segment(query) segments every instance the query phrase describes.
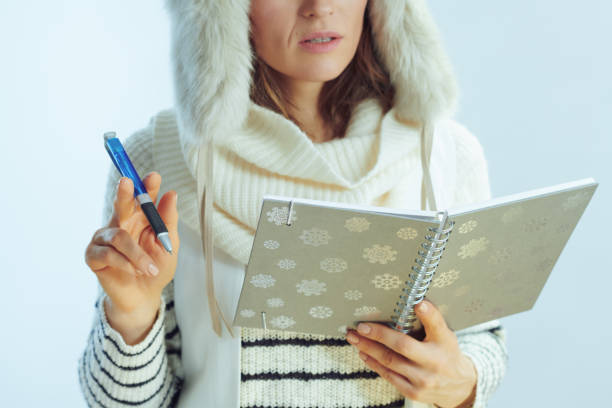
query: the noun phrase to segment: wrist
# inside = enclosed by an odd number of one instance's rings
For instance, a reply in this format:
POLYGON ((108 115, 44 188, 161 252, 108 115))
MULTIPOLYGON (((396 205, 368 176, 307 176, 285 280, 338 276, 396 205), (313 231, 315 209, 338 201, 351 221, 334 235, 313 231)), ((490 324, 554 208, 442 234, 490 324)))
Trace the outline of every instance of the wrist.
POLYGON ((477 383, 478 377, 478 373, 474 363, 473 363, 472 359, 467 356, 464 356, 467 363, 470 366, 472 374, 472 380, 471 385, 472 383, 471 391, 467 398, 466 398, 458 405, 454 408, 468 408, 472 407, 473 403, 475 402, 477 383))
POLYGON ((113 329, 119 333, 127 345, 134 345, 140 343, 148 334, 156 321, 161 301, 161 297, 136 309, 131 310, 128 312, 120 309, 114 305, 111 299, 106 295, 103 304, 105 317, 108 323, 113 329))
POLYGON ((454 401, 460 400, 460 403, 452 402, 448 405, 444 405, 434 404, 435 408, 471 408, 475 402, 476 396, 478 376, 478 372, 475 365, 470 357, 464 355, 465 367, 462 371, 470 371, 469 377, 470 379, 467 384, 465 388, 457 398, 453 398, 453 402, 454 401), (467 391, 469 386, 469 390, 471 391, 467 391), (463 396, 467 395, 467 397, 463 396))
POLYGON ((460 404, 455 408, 468 408, 472 407, 474 402, 475 402, 476 392, 476 384, 474 384, 470 395, 460 404))

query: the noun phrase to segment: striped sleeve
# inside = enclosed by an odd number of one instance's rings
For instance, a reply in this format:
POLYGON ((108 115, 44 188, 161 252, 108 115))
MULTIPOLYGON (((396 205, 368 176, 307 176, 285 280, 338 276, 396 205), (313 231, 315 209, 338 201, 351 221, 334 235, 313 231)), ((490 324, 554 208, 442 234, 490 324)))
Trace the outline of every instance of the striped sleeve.
MULTIPOLYGON (((456 332, 459 344, 463 353, 472 359, 477 370, 478 375, 476 389, 476 397, 472 407, 477 408, 483 408, 487 406, 487 402, 496 390, 504 377, 507 368, 508 354, 506 343, 506 330, 497 319, 456 332)), ((489 200, 492 197, 488 171, 488 165, 483 148, 477 137, 470 132, 466 127, 451 119, 451 129, 453 133, 456 146, 456 177, 457 183, 454 194, 454 206, 489 200)))
POLYGON ((477 371, 476 396, 472 408, 483 408, 487 406, 487 402, 496 390, 504 377, 506 370, 508 358, 508 354, 506 344, 506 330, 497 319, 492 321, 471 327, 469 331, 456 332, 460 348, 464 354, 468 356, 473 361, 477 371))
MULTIPOLYGON (((120 333, 111 327, 107 320, 104 307, 105 293, 99 284, 92 327, 87 340, 86 346, 78 361, 79 384, 85 400, 90 407, 169 407, 176 406, 182 386, 184 376, 182 371, 180 330, 177 324, 174 308, 174 299, 173 280, 163 290, 160 307, 154 324, 144 340, 134 346, 126 344, 120 333)), ((143 178, 151 163, 151 119, 149 126, 136 132, 126 139, 124 146, 139 175, 143 178)), ((111 163, 106 189, 102 220, 104 226, 112 216, 114 195, 120 175, 111 163)))

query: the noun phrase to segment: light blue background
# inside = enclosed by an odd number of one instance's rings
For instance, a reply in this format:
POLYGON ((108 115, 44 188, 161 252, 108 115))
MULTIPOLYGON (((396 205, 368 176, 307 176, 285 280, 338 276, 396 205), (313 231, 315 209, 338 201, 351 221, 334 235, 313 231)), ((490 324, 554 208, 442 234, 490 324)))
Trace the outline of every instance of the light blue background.
MULTIPOLYGON (((110 161, 102 143, 102 132, 113 129, 122 138, 147 124, 150 116, 172 104, 168 22, 160 1, 4 1, 0 2, 0 80, 2 197, 0 204, 4 234, 0 240, 2 267, 0 359, 0 406, 84 406, 77 380, 77 359, 84 348, 92 317, 97 280, 84 261, 84 250, 95 230, 101 227, 102 199, 110 161)), ((601 184, 554 269, 533 310, 502 319, 508 330, 510 361, 504 381, 490 402, 492 407, 541 406, 572 407, 607 402, 610 373, 612 329, 609 325, 611 305, 610 221, 612 158, 610 123, 612 108, 610 2, 529 1, 499 2, 465 0, 461 2, 430 2, 463 91, 458 119, 480 139, 488 160, 494 197, 592 176, 601 184)))

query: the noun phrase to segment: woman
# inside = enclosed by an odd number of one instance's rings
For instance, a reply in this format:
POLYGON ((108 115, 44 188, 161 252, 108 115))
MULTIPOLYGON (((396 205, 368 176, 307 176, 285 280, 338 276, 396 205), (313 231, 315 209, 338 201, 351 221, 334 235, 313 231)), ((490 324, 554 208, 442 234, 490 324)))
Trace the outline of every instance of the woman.
POLYGON ((93 406, 321 407, 484 406, 504 375, 507 356, 503 329, 497 320, 454 333, 446 325, 441 312, 425 300, 416 309, 427 337, 418 339, 376 324, 367 324, 368 332, 351 330, 345 338, 231 327, 263 195, 268 193, 343 202, 407 208, 436 209, 490 198, 486 161, 476 138, 451 118, 455 110, 456 86, 436 29, 423 0, 263 0, 220 2, 213 0, 168 0, 166 4, 172 19, 176 108, 157 113, 146 127, 127 138, 125 145, 149 192, 168 227, 175 252, 166 254, 134 200, 132 183, 111 168, 107 188, 103 228, 97 231, 86 249, 86 261, 101 283, 94 325, 79 365, 79 379, 86 401, 93 406))

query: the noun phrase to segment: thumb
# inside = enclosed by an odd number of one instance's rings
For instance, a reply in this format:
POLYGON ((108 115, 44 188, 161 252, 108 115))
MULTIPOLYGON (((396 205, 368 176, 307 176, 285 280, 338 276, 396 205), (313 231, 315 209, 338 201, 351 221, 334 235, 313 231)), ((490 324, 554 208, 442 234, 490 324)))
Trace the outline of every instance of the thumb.
POLYGON ((162 219, 168 230, 169 235, 173 248, 178 248, 178 217, 177 202, 178 196, 175 190, 171 190, 164 194, 160 200, 158 206, 158 211, 162 219))
POLYGON ((425 300, 424 300, 415 306, 415 310, 419 319, 424 327, 427 339, 436 342, 442 342, 446 341, 449 329, 441 312, 430 302, 425 300))

